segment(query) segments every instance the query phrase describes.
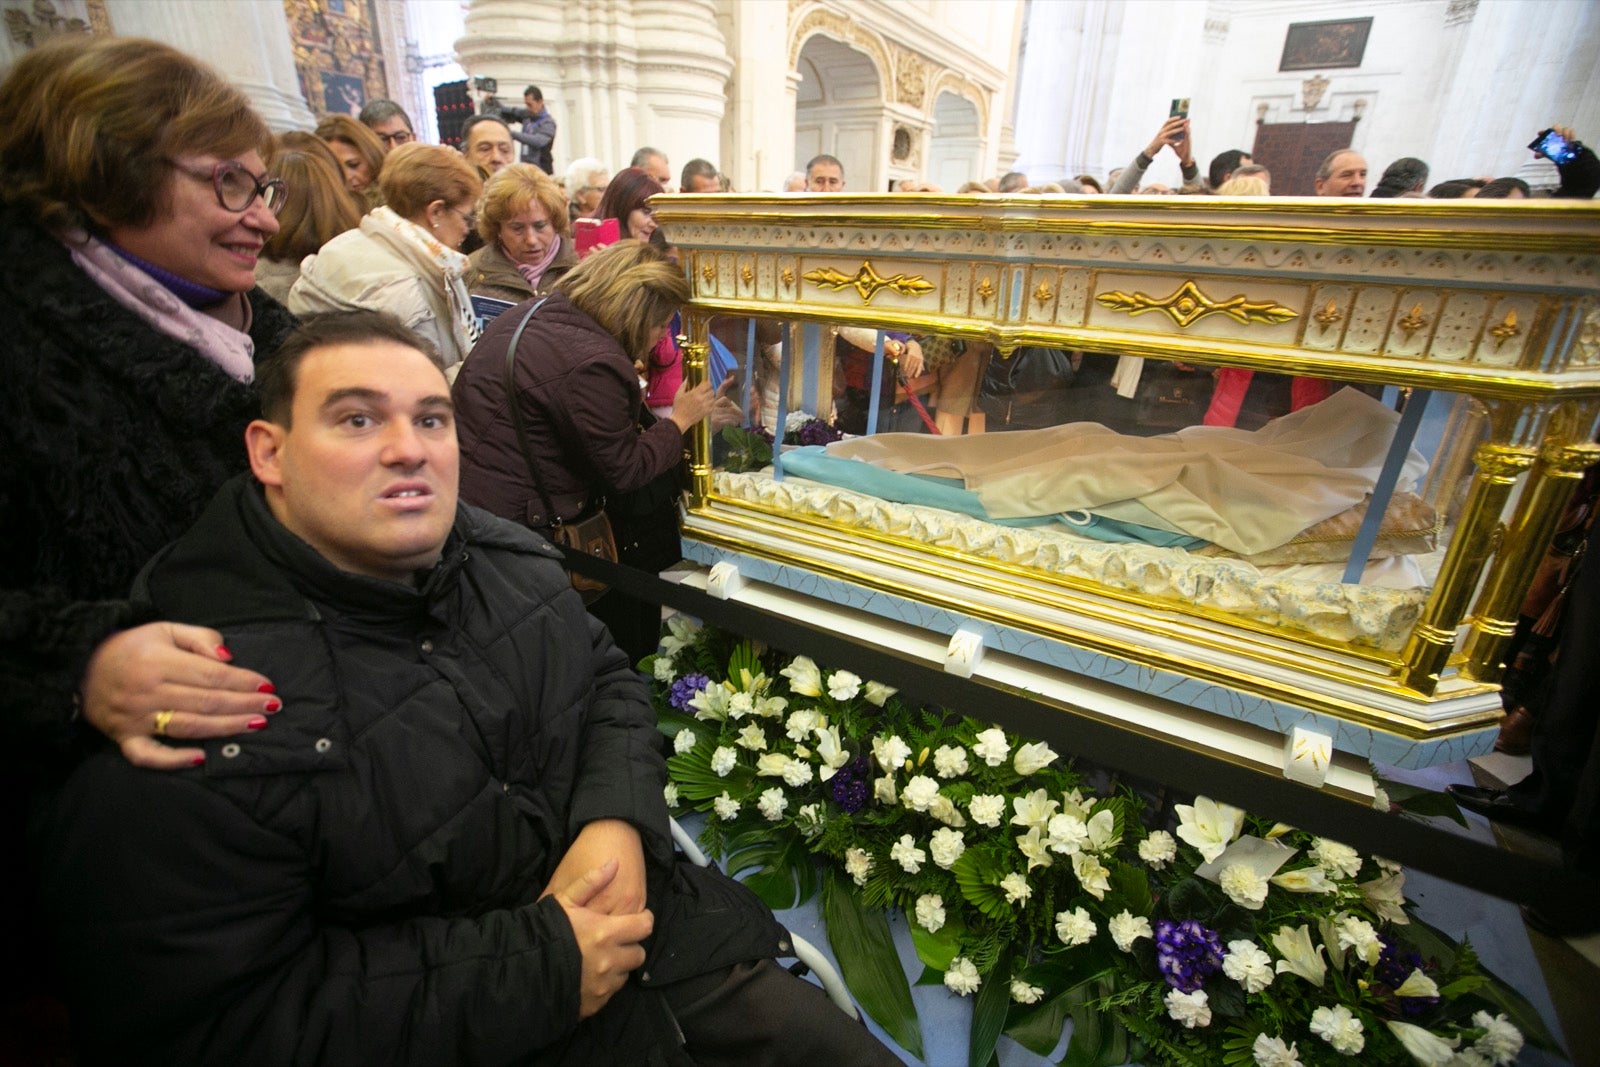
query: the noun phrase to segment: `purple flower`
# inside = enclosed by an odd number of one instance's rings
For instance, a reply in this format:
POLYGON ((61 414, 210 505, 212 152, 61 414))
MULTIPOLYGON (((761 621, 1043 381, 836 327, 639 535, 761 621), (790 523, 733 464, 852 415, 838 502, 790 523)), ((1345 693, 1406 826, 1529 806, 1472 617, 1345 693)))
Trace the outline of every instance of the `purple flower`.
POLYGON ((842 439, 842 434, 831 425, 819 418, 813 418, 804 423, 799 429, 796 436, 799 444, 804 446, 825 445, 842 439))
POLYGON ((838 770, 829 784, 831 796, 846 814, 854 814, 864 807, 870 795, 871 757, 864 754, 851 761, 838 770))
POLYGON ((1157 962, 1163 978, 1169 985, 1184 993, 1192 993, 1202 988, 1206 978, 1222 968, 1223 952, 1218 934, 1192 919, 1177 923, 1166 920, 1159 920, 1155 923, 1157 962))
MULTIPOLYGON (((1421 955, 1414 951, 1402 952, 1397 942, 1384 942, 1378 963, 1373 968, 1374 975, 1381 984, 1392 990, 1404 983, 1414 970, 1425 969, 1424 961, 1421 955)), ((1403 1014, 1414 1016, 1422 1014, 1439 1004, 1439 997, 1396 997, 1403 1014)))
POLYGON ((711 682, 706 675, 699 673, 690 673, 677 680, 672 684, 669 695, 669 705, 678 710, 685 710, 693 698, 711 682))

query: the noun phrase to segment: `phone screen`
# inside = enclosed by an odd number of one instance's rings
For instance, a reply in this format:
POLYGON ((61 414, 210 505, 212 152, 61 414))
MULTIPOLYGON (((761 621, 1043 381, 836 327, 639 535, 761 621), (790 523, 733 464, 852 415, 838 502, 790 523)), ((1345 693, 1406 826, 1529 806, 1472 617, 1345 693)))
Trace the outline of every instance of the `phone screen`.
POLYGON ((1171 107, 1168 117, 1187 117, 1190 109, 1190 98, 1172 98, 1171 107))
POLYGON ((1552 129, 1547 129, 1529 145, 1530 149, 1558 164, 1563 164, 1573 161, 1578 150, 1559 133, 1552 129))

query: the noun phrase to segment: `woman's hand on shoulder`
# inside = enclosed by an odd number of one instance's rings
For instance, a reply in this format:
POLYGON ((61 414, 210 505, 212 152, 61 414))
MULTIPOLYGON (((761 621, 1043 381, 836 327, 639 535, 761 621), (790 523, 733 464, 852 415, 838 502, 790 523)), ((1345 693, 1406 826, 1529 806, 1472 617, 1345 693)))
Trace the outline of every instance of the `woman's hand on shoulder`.
POLYGON ((225 736, 265 726, 265 716, 282 708, 268 678, 254 671, 232 666, 220 632, 208 628, 167 622, 154 622, 121 632, 102 642, 90 658, 81 689, 83 715, 90 724, 117 743, 131 764, 154 769, 175 769, 201 764, 205 751, 195 747, 172 747, 156 738, 195 739, 225 736))

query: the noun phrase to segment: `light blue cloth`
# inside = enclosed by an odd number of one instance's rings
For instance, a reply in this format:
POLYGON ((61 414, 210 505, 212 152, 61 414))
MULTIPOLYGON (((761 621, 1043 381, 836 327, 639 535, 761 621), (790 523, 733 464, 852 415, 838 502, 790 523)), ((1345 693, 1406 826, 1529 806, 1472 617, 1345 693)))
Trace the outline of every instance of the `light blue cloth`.
POLYGON ((988 514, 977 494, 965 488, 959 479, 889 471, 862 461, 829 456, 823 446, 808 446, 783 450, 784 473, 899 503, 938 508, 967 515, 1002 526, 1027 528, 1063 525, 1078 535, 1105 542, 1146 544, 1161 547, 1201 548, 1208 543, 1202 539, 1083 512, 995 519, 988 514))

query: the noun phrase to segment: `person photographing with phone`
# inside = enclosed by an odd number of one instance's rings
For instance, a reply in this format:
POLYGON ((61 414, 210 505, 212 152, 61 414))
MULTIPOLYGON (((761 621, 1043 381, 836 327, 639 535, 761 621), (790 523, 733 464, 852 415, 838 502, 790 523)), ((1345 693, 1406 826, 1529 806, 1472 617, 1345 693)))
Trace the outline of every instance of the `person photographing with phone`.
POLYGON ((1187 98, 1178 98, 1173 101, 1172 113, 1149 143, 1121 173, 1108 191, 1111 194, 1132 194, 1140 188, 1146 172, 1163 149, 1170 149, 1178 158, 1184 185, 1183 192, 1199 192, 1201 187, 1198 167, 1194 161, 1187 98))
POLYGON ((1557 198, 1590 199, 1600 190, 1600 157, 1575 137, 1574 131, 1570 127, 1553 126, 1541 132, 1528 146, 1535 154, 1551 160, 1556 166, 1561 178, 1560 186, 1551 195, 1557 198))

